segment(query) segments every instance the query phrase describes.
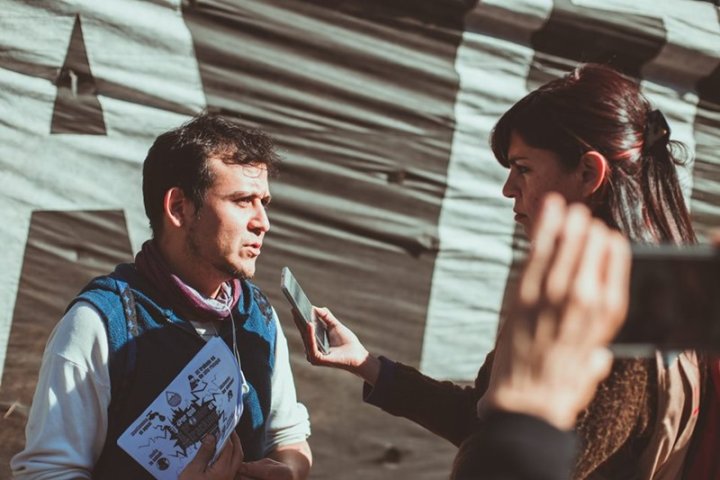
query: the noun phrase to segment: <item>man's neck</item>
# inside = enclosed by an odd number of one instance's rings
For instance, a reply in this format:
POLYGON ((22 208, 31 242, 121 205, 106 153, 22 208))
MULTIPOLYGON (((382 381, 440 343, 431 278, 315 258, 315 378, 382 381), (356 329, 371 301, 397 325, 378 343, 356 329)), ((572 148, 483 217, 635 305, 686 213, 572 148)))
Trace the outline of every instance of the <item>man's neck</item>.
POLYGON ((200 265, 191 257, 185 252, 175 247, 171 242, 155 240, 161 255, 168 266, 171 272, 186 284, 208 298, 215 298, 219 293, 223 284, 229 279, 222 278, 214 268, 206 266, 200 265))

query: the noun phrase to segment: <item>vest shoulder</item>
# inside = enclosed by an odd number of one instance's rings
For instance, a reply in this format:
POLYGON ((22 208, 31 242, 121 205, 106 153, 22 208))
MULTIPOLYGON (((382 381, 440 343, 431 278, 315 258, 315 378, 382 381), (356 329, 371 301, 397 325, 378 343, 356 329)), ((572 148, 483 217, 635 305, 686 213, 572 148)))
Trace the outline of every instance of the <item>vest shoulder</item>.
POLYGON ((150 289, 133 264, 119 264, 112 273, 94 278, 86 285, 70 304, 69 308, 79 301, 85 301, 92 304, 109 320, 119 312, 125 317, 124 309, 135 309, 135 303, 141 304, 148 312, 156 312, 162 316, 168 313, 154 299, 150 289))
POLYGON ((273 324, 273 313, 272 306, 268 298, 257 285, 247 280, 242 280, 243 290, 244 293, 248 293, 252 303, 254 303, 257 308, 264 319, 266 324, 273 324))
POLYGON ((122 288, 126 285, 135 288, 142 283, 140 275, 133 264, 126 263, 117 265, 114 271, 110 273, 96 277, 91 280, 84 286, 79 295, 89 292, 96 291, 104 291, 119 292, 118 288, 122 288))

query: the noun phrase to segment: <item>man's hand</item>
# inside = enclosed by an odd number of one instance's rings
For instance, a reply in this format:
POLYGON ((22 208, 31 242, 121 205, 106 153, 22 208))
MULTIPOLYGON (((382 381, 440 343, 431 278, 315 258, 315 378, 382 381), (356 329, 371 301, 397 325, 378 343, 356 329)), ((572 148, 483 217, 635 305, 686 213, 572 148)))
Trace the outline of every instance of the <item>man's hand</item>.
POLYGON ((257 461, 244 463, 240 466, 236 480, 305 480, 308 476, 312 461, 312 457, 310 448, 307 442, 298 443, 280 446, 273 451, 268 458, 264 458, 257 461))
POLYGON ((610 372, 613 357, 605 347, 619 329, 627 314, 631 255, 628 241, 618 232, 611 230, 600 220, 592 218, 590 211, 582 204, 567 206, 561 196, 554 194, 547 197, 532 239, 532 247, 521 279, 515 304, 499 336, 488 391, 478 404, 479 415, 487 407, 539 416, 560 429, 571 429, 578 413, 591 401, 598 383, 610 372))
POLYGON ((244 480, 294 480, 293 473, 289 465, 269 458, 264 458, 257 461, 243 463, 239 470, 237 478, 244 480))
POLYGON ((179 477, 179 480, 232 480, 242 463, 244 457, 239 437, 233 432, 218 458, 212 465, 208 466, 208 464, 212 459, 214 453, 216 440, 214 436, 209 434, 203 438, 200 448, 196 454, 194 459, 187 465, 179 477))
POLYGON ((349 328, 344 325, 326 308, 313 307, 317 319, 325 324, 327 331, 330 348, 327 354, 320 352, 316 342, 314 325, 306 323, 294 309, 293 314, 296 325, 300 328, 306 348, 308 361, 314 365, 326 366, 346 370, 360 377, 372 385, 376 383, 380 367, 380 361, 368 352, 358 338, 349 328))

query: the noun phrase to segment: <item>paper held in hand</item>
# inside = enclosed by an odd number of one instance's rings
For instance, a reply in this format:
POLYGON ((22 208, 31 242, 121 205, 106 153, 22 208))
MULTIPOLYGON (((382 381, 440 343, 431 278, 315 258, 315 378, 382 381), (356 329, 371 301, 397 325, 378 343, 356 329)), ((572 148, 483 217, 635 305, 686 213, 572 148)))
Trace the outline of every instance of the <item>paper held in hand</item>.
POLYGON ((175 480, 187 464, 194 458, 203 436, 211 432, 218 440, 217 455, 239 421, 243 408, 242 398, 247 386, 238 361, 226 344, 216 336, 209 341, 190 362, 118 439, 117 444, 139 463, 158 480, 175 480))

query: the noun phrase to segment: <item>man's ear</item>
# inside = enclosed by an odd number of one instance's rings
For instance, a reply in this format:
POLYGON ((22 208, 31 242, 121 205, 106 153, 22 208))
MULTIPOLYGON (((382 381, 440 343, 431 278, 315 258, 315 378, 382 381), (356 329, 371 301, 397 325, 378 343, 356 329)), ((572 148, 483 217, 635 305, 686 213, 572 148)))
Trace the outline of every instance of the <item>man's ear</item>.
POLYGON ((605 184, 607 176, 609 172, 608 164, 606 159, 603 155, 596 151, 588 151, 581 156, 580 163, 580 171, 582 183, 582 193, 585 198, 589 197, 599 190, 605 184))
POLYGON ((180 187, 174 187, 166 191, 163 201, 163 207, 165 219, 170 225, 178 228, 183 226, 187 217, 191 212, 187 211, 191 207, 191 203, 180 187))

